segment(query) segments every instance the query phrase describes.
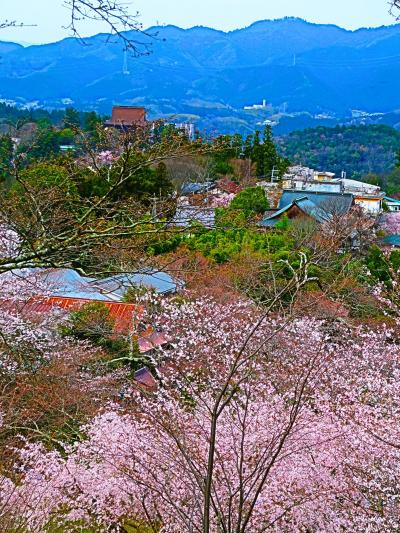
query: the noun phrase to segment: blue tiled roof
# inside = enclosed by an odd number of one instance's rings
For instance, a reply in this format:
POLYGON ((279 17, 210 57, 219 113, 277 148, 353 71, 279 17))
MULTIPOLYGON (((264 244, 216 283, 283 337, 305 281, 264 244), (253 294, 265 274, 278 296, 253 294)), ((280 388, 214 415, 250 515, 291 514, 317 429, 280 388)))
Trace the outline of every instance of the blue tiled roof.
POLYGON ((259 225, 265 227, 271 227, 276 225, 282 215, 289 211, 291 207, 296 206, 309 216, 315 219, 316 221, 321 223, 329 221, 332 217, 332 214, 319 207, 313 201, 309 200, 308 196, 304 196, 304 192, 303 195, 297 199, 286 205, 271 215, 265 218, 259 225))
POLYGON ((320 208, 317 204, 307 198, 302 199, 298 200, 294 203, 304 212, 316 220, 316 221, 321 223, 329 221, 332 217, 332 213, 331 213, 324 209, 320 208))
POLYGON ((306 191, 285 190, 282 195, 279 205, 279 209, 283 208, 302 198, 307 198, 314 205, 330 215, 337 214, 343 215, 348 213, 353 203, 353 195, 349 193, 342 193, 344 194, 334 193, 309 191, 305 192, 306 191))
POLYGON ((383 240, 384 244, 391 246, 393 246, 400 247, 400 235, 393 235, 389 236, 386 236, 383 240))
POLYGON ((385 196, 384 199, 384 201, 393 203, 398 204, 400 205, 400 200, 385 196))

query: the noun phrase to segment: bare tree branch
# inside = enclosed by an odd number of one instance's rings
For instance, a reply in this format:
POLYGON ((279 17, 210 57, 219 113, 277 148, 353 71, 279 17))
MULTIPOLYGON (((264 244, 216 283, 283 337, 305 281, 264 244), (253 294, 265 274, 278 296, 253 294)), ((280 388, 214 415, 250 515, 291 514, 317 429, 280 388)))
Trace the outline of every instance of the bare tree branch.
POLYGON ((123 43, 125 50, 130 52, 137 56, 142 55, 146 55, 150 53, 151 44, 149 39, 140 40, 136 38, 137 34, 147 38, 155 36, 144 31, 142 25, 138 20, 139 14, 138 12, 131 13, 127 4, 117 0, 65 0, 63 5, 70 10, 70 21, 66 29, 70 30, 72 34, 85 44, 85 40, 82 36, 80 28, 81 21, 88 20, 103 23, 107 26, 110 33, 107 39, 108 41, 114 36, 123 43), (132 31, 136 36, 132 38, 132 31))
POLYGON ((389 4, 390 6, 390 13, 398 20, 400 20, 400 0, 390 0, 389 4))

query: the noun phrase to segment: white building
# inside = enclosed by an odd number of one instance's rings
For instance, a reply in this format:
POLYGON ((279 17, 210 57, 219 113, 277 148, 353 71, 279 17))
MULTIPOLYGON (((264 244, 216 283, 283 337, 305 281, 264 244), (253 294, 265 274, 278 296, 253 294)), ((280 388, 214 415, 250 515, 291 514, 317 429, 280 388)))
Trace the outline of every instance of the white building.
POLYGON ((344 193, 351 193, 354 198, 354 204, 360 206, 368 215, 377 216, 382 212, 385 194, 378 186, 354 180, 343 178, 336 178, 334 173, 328 172, 316 171, 307 167, 296 166, 289 168, 288 172, 284 175, 282 185, 283 189, 297 190, 314 192, 343 194, 344 193))

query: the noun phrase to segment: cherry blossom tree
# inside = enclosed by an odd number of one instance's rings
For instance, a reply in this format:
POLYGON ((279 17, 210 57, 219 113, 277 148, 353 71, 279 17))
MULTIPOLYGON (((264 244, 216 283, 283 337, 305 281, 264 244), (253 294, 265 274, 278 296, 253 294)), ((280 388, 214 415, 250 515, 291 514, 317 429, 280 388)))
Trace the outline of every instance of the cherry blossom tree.
POLYGON ((204 299, 196 302, 184 301, 159 303, 157 324, 171 338, 171 347, 163 352, 158 376, 159 388, 153 393, 133 388, 122 404, 109 406, 82 429, 87 439, 65 447, 64 453, 49 452, 36 443, 21 451, 21 483, 15 484, 3 478, 3 519, 13 519, 34 531, 39 531, 57 515, 60 525, 76 521, 97 524, 98 529, 116 527, 128 518, 144 523, 153 531, 233 532, 258 531, 397 531, 400 525, 397 496, 399 455, 398 438, 400 350, 395 342, 399 324, 374 330, 333 322, 273 316, 243 300, 227 305, 204 299))
POLYGON ((389 213, 391 214, 386 214, 383 218, 381 225, 383 230, 389 235, 400 234, 400 213, 389 213))

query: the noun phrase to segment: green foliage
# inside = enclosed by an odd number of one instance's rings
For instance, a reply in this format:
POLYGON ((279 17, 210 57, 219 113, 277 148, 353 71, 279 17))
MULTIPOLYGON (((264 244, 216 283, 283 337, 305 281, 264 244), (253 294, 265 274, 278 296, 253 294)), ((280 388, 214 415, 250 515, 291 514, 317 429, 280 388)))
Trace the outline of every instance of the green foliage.
POLYGON ((371 246, 365 259, 365 263, 373 278, 378 281, 385 283, 387 285, 391 284, 390 268, 390 264, 380 248, 375 245, 371 246))
POLYGON ((211 230, 199 235, 194 235, 189 239, 186 240, 189 249, 201 252, 204 256, 214 260, 216 263, 224 263, 247 250, 258 253, 265 258, 281 258, 293 247, 294 243, 286 234, 279 232, 271 232, 265 233, 249 228, 241 228, 243 229, 221 230, 211 230))
POLYGON ((99 142, 99 134, 98 130, 99 126, 103 123, 102 117, 95 112, 90 112, 85 114, 83 119, 84 121, 84 130, 95 142, 99 142))
POLYGON ((240 192, 233 200, 230 205, 229 210, 234 211, 242 211, 246 218, 259 214, 263 214, 269 209, 269 203, 264 190, 262 187, 250 187, 240 192))
POLYGON ((346 170, 349 177, 360 178, 369 173, 385 173, 394 168, 396 152, 400 150, 400 132, 388 126, 380 125, 366 125, 364 126, 337 126, 333 128, 325 127, 312 128, 294 132, 279 140, 279 149, 282 155, 289 158, 294 164, 302 164, 320 170, 328 170, 340 175, 342 170, 346 170))
POLYGON ((62 330, 64 334, 83 340, 89 340, 95 344, 100 345, 112 335, 115 322, 110 315, 109 309, 102 303, 94 302, 96 303, 88 303, 84 305, 78 310, 70 314, 68 325, 64 326, 62 330))
POLYGON ((396 167, 395 169, 390 172, 379 175, 373 174, 369 174, 365 177, 365 181, 372 184, 378 185, 390 196, 395 194, 400 191, 400 167, 396 167))
POLYGON ((400 251, 396 250, 392 252, 390 256, 390 262, 395 272, 400 272, 400 251))
POLYGON ((81 124, 81 119, 80 114, 77 110, 72 107, 68 107, 70 108, 66 108, 63 122, 64 122, 65 127, 75 129, 80 128, 81 124))
POLYGON ((68 127, 65 127, 65 128, 59 131, 58 134, 58 141, 60 145, 72 145, 74 142, 76 134, 75 134, 74 130, 68 127))
POLYGON ((213 155, 216 174, 233 174, 233 168, 230 162, 234 159, 249 159, 255 164, 258 177, 262 177, 271 178, 273 170, 276 176, 282 176, 289 165, 289 161, 279 155, 273 139, 272 128, 267 125, 261 138, 261 131, 256 131, 254 135, 248 135, 245 140, 240 134, 219 136, 214 142, 215 151, 213 155))
POLYGON ((215 211, 215 224, 219 229, 245 228, 248 224, 248 218, 243 210, 237 209, 232 209, 231 206, 228 208, 217 208, 215 211))
POLYGON ((80 340, 88 340, 94 345, 103 349, 112 356, 117 356, 120 358, 129 357, 134 347, 130 345, 129 339, 123 335, 116 335, 114 331, 115 324, 115 320, 110 316, 110 312, 106 305, 100 302, 92 302, 83 305, 80 309, 71 313, 67 324, 62 326, 60 330, 63 335, 73 337, 80 340))
MULTIPOLYGON (((129 197, 132 197, 144 203, 149 203, 154 195, 164 197, 168 196, 173 191, 173 185, 169 179, 166 167, 164 163, 160 163, 157 167, 153 168, 145 165, 146 158, 144 154, 137 153, 132 155, 125 165, 129 178, 125 181, 123 186, 118 188, 111 197, 114 201, 129 197)), ((114 168, 104 167, 98 173, 86 172, 81 174, 78 184, 79 193, 84 197, 103 196, 109 189, 110 185, 114 182, 118 182, 120 176, 117 164, 114 168)))
POLYGON ((400 148, 399 148, 396 153, 396 157, 395 164, 397 168, 400 168, 400 148))
POLYGON ((284 231, 288 229, 290 225, 290 221, 287 214, 285 213, 276 224, 275 227, 277 230, 281 230, 284 231))
POLYGON ((40 124, 37 132, 32 142, 28 144, 19 146, 18 152, 27 154, 28 161, 31 161, 39 159, 48 159, 57 155, 60 153, 60 138, 59 133, 53 126, 44 123, 40 124))
MULTIPOLYGON (((78 189, 74 181, 70 179, 69 173, 65 167, 60 164, 49 162, 39 162, 28 167, 21 171, 20 177, 26 184, 34 186, 38 189, 49 189, 56 187, 63 192, 65 201, 69 199, 76 199, 78 196, 78 189)), ((17 193, 21 193, 23 189, 21 184, 17 182, 13 186, 11 190, 17 193)))
POLYGON ((12 139, 10 135, 5 135, 0 138, 0 181, 4 181, 10 178, 12 169, 13 149, 13 144, 12 139))

